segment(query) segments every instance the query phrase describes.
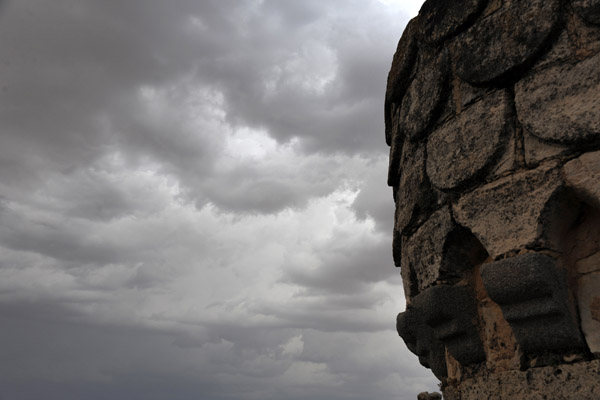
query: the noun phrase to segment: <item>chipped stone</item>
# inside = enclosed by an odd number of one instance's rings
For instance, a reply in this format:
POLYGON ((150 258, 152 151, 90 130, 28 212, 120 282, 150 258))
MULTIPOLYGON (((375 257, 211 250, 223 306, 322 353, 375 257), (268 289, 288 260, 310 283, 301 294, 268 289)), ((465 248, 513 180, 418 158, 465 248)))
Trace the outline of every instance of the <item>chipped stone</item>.
POLYGON ((556 0, 507 1, 501 9, 477 21, 470 29, 456 37, 455 46, 455 54, 457 74, 463 79, 478 86, 504 78, 515 78, 509 75, 518 72, 524 66, 531 63, 540 55, 558 24, 560 1, 556 0))
POLYGON ((469 287, 461 286, 440 285, 429 288, 414 298, 414 305, 417 310, 422 313, 425 323, 433 329, 435 337, 443 343, 455 359, 463 365, 475 364, 485 360, 485 354, 476 324, 478 319, 474 295, 469 287))
POLYGON ((581 321, 581 327, 590 351, 600 357, 600 272, 594 272, 580 277, 578 281, 578 297, 579 313, 581 321))
POLYGON ((432 133, 427 145, 427 173, 432 183, 440 189, 453 189, 478 176, 491 166, 505 148, 506 143, 513 132, 511 99, 509 93, 504 90, 500 90, 484 97, 459 114, 432 133))
POLYGON ((403 98, 400 113, 400 130, 405 137, 415 140, 423 135, 433 122, 434 123, 443 106, 448 89, 448 64, 446 51, 442 51, 441 53, 435 56, 428 56, 421 52, 421 58, 416 75, 410 84, 403 98))
POLYGON ((428 392, 422 392, 418 394, 417 399, 418 400, 442 400, 442 396, 438 393, 434 392, 430 393, 428 392))
POLYGON ((600 272, 600 251, 589 256, 579 260, 576 263, 576 269, 577 273, 582 274, 586 274, 592 272, 596 272, 596 271, 600 272))
POLYGON ((598 71, 600 67, 600 54, 576 64, 563 64, 539 71, 520 81, 515 87, 515 96, 518 118, 527 130, 541 139, 562 143, 577 143, 600 139, 600 75, 598 71))
POLYGON ((386 144, 391 145, 394 133, 392 129, 393 121, 393 113, 392 106, 395 104, 400 104, 410 81, 410 76, 417 58, 417 46, 415 34, 417 22, 416 17, 408 23, 400 40, 393 58, 391 69, 388 75, 385 103, 385 128, 386 144))
POLYGON ((538 247, 551 249, 560 247, 559 233, 563 223, 568 225, 568 220, 575 217, 567 213, 558 218, 559 213, 564 213, 570 199, 560 191, 562 184, 557 166, 552 164, 542 166, 537 169, 518 173, 483 186, 461 197, 454 207, 454 217, 458 223, 470 229, 481 242, 493 259, 512 250, 538 247), (558 221, 561 225, 557 226, 558 221))
POLYGON ((491 299, 500 305, 504 316, 513 329, 515 337, 522 351, 526 353, 553 351, 563 351, 584 350, 578 327, 569 309, 568 294, 565 280, 558 272, 555 260, 546 255, 535 253, 528 253, 492 263, 483 265, 481 269, 482 280, 491 299))
POLYGON ((600 0, 573 0, 572 4, 575 10, 582 18, 591 23, 595 24, 600 25, 600 0))
POLYGON ((432 192, 425 173, 425 152, 424 145, 414 144, 409 142, 405 142, 402 153, 401 160, 399 164, 402 168, 398 182, 398 187, 395 200, 397 209, 396 212, 395 230, 399 232, 404 233, 415 228, 428 217, 430 206, 436 195, 432 192))
POLYGON ((567 146, 544 141, 530 134, 526 130, 523 134, 523 144, 525 161, 527 166, 535 166, 543 161, 563 154, 569 151, 569 147, 567 146))
POLYGON ((406 311, 398 315, 396 327, 398 333, 402 338, 410 351, 418 356, 420 364, 430 369, 439 380, 447 376, 447 371, 445 359, 445 348, 443 344, 434 337, 433 331, 429 326, 425 324, 419 312, 411 307, 407 307, 406 311))
POLYGON ((487 254, 477 239, 467 230, 455 224, 451 216, 449 207, 445 207, 435 213, 417 230, 415 234, 406 240, 403 245, 402 258, 402 268, 412 271, 412 279, 416 280, 418 293, 438 282, 446 282, 458 280, 462 272, 470 270, 487 258, 487 254))
POLYGON ((563 172, 566 184, 576 192, 579 198, 596 208, 600 208, 600 151, 585 153, 579 157, 568 162, 563 168, 563 172))
POLYGON ((465 380, 450 390, 444 390, 444 400, 512 400, 516 399, 539 400, 592 400, 600 398, 600 386, 597 382, 600 375, 600 360, 593 361, 555 366, 549 366, 530 369, 526 371, 516 370, 502 372, 495 374, 483 375, 465 380))
POLYGON ((421 36, 422 40, 431 45, 436 45, 457 32, 469 25, 478 14, 482 11, 485 6, 486 0, 429 0, 424 3, 419 13, 419 19, 422 25, 421 32, 421 36))

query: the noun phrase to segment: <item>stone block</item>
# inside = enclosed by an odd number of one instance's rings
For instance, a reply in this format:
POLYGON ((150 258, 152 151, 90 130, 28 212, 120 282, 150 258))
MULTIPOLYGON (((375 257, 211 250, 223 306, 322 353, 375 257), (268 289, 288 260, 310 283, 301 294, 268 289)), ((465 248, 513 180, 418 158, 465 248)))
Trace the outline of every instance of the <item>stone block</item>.
POLYGON ((600 67, 600 54, 575 64, 561 64, 542 70, 536 71, 516 84, 515 89, 515 99, 518 118, 526 129, 534 135, 544 140, 567 144, 587 142, 600 139, 600 75, 598 71, 600 67))
POLYGON ((589 256, 578 260, 577 259, 576 266, 576 272, 580 274, 586 274, 592 272, 600 272, 600 252, 597 252, 589 256))
POLYGON ((525 248, 539 248, 556 249, 562 246, 560 235, 566 226, 576 217, 577 209, 572 208, 570 197, 565 193, 559 171, 555 164, 545 164, 536 169, 514 174, 483 186, 464 195, 453 207, 455 221, 471 230, 494 259, 510 251, 525 248))
POLYGON ((600 25, 600 0, 573 0, 572 4, 575 10, 582 18, 591 23, 595 24, 600 25))
POLYGON ((513 80, 521 73, 524 67, 534 62, 536 58, 540 56, 551 39, 555 30, 559 27, 558 20, 560 13, 561 2, 556 0, 505 1, 499 10, 479 20, 467 31, 457 36, 454 45, 454 56, 457 74, 463 79, 475 85, 480 85, 493 82, 506 78, 513 80))
POLYGON ((563 154, 569 151, 569 147, 564 145, 544 141, 524 130, 523 135, 523 147, 526 166, 536 166, 543 161, 563 154))
POLYGON ((406 311, 398 315, 396 327, 398 333, 402 338, 410 351, 417 355, 421 364, 425 367, 431 369, 435 376, 440 380, 447 376, 447 371, 445 357, 445 348, 443 344, 435 338, 432 329, 424 323, 419 312, 413 308, 407 307, 406 311))
POLYGON ((389 160, 387 184, 392 187, 397 187, 400 180, 400 171, 402 156, 402 152, 404 144, 404 137, 399 132, 398 116, 399 112, 399 107, 393 106, 394 115, 392 122, 392 137, 390 147, 389 160))
POLYGON ((470 270, 487 258, 487 253, 476 238, 467 230, 454 222, 451 216, 449 207, 444 207, 433 214, 411 237, 404 241, 402 253, 402 269, 409 271, 409 276, 402 275, 406 279, 415 280, 416 290, 420 292, 438 282, 453 282, 459 280, 462 272, 470 270))
POLYGON ((398 44, 393 59, 391 68, 388 75, 385 102, 385 128, 386 144, 391 145, 393 134, 392 128, 393 122, 393 104, 400 105, 405 91, 409 84, 412 71, 417 59, 417 55, 416 28, 418 23, 416 17, 408 23, 398 44))
POLYGON ((444 387, 444 400, 519 400, 523 399, 530 400, 596 400, 600 398, 600 359, 595 361, 534 368, 524 371, 515 370, 491 374, 483 374, 474 378, 466 379, 455 386, 444 387))
POLYGON ((600 357, 600 272, 595 272, 584 275, 578 279, 578 297, 579 313, 581 321, 581 327, 589 349, 595 356, 600 357))
POLYGON ((446 346, 450 354, 462 365, 469 365, 485 361, 485 354, 477 326, 478 322, 477 309, 473 292, 469 287, 461 286, 440 285, 431 287, 421 293, 413 299, 414 308, 422 313, 425 323, 433 329, 434 336, 446 346))
MULTIPOLYGON (((401 233, 404 233, 414 229, 421 223, 429 217, 431 205, 435 200, 435 194, 431 188, 425 172, 425 145, 405 141, 400 160, 397 165, 403 167, 398 173, 398 185, 395 190, 396 213, 395 218, 395 230, 401 233)), ((394 164, 391 160, 390 164, 394 164)))
POLYGON ((586 153, 577 158, 570 161, 563 167, 563 173, 567 186, 573 189, 579 198, 593 207, 600 209, 600 151, 586 153))
POLYGON ((436 120, 443 107, 448 91, 448 73, 449 69, 447 52, 444 50, 437 54, 427 54, 420 52, 418 67, 414 78, 406 91, 401 104, 400 115, 400 131, 404 136, 413 140, 423 136, 436 120))
POLYGON ((441 394, 435 392, 431 393, 426 392, 422 392, 418 394, 417 399, 418 400, 442 400, 442 398, 441 394))
POLYGON ((583 351, 583 342, 576 321, 570 310, 568 294, 565 279, 558 270, 554 259, 546 255, 535 253, 528 253, 492 263, 482 265, 481 276, 489 297, 501 307, 504 317, 511 326, 520 349, 526 354, 548 352, 583 351))
POLYGON ((428 156, 426 165, 429 178, 434 185, 442 189, 453 189, 479 176, 492 166, 506 148, 506 144, 513 133, 512 102, 510 94, 505 90, 499 90, 480 99, 434 131, 428 140, 427 149, 428 156))
POLYGON ((590 57, 600 52, 600 30, 597 25, 591 24, 579 15, 576 13, 568 16, 566 29, 568 33, 570 43, 575 55, 575 59, 582 60, 590 57))
POLYGON ((419 19, 421 23, 421 40, 431 45, 437 45, 447 38, 469 26, 477 16, 482 11, 488 0, 428 0, 423 5, 419 13, 419 19))

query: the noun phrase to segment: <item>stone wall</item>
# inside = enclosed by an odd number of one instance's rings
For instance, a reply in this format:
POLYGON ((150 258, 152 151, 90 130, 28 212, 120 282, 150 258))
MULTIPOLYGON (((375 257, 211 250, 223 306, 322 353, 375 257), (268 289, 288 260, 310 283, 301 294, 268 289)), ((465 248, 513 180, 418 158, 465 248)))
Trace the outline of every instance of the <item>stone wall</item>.
POLYGON ((407 308, 397 318, 397 329, 409 348, 440 379, 445 399, 600 399, 600 98, 600 0, 428 0, 404 31, 392 63, 385 100, 386 141, 390 146, 389 181, 396 203, 393 256, 403 278, 407 308))

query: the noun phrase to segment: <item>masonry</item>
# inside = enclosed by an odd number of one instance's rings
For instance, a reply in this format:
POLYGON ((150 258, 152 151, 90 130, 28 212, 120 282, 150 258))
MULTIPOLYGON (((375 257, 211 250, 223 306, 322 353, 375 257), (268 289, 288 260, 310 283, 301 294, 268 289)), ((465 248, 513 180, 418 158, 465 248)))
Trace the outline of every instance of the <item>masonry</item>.
POLYGON ((388 184, 392 187, 396 208, 392 256, 403 278, 407 309, 397 317, 397 329, 407 346, 440 381, 445 399, 600 399, 600 0, 427 0, 417 16, 407 26, 397 48, 389 75, 385 103, 385 136, 390 149, 388 184))

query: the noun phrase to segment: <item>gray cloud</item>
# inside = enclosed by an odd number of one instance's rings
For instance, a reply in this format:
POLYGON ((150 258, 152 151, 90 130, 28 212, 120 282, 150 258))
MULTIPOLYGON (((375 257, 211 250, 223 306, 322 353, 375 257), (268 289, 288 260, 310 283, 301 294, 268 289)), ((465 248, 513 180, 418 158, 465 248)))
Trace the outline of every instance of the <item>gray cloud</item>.
POLYGON ((383 90, 394 47, 408 18, 399 5, 387 6, 377 0, 337 2, 277 0, 235 1, 127 1, 23 0, 0 2, 0 140, 0 319, 3 327, 0 336, 0 399, 112 399, 362 399, 413 398, 418 391, 435 389, 435 381, 406 350, 394 331, 394 315, 404 307, 400 279, 391 262, 391 192, 385 185, 387 149, 383 139, 383 90))

